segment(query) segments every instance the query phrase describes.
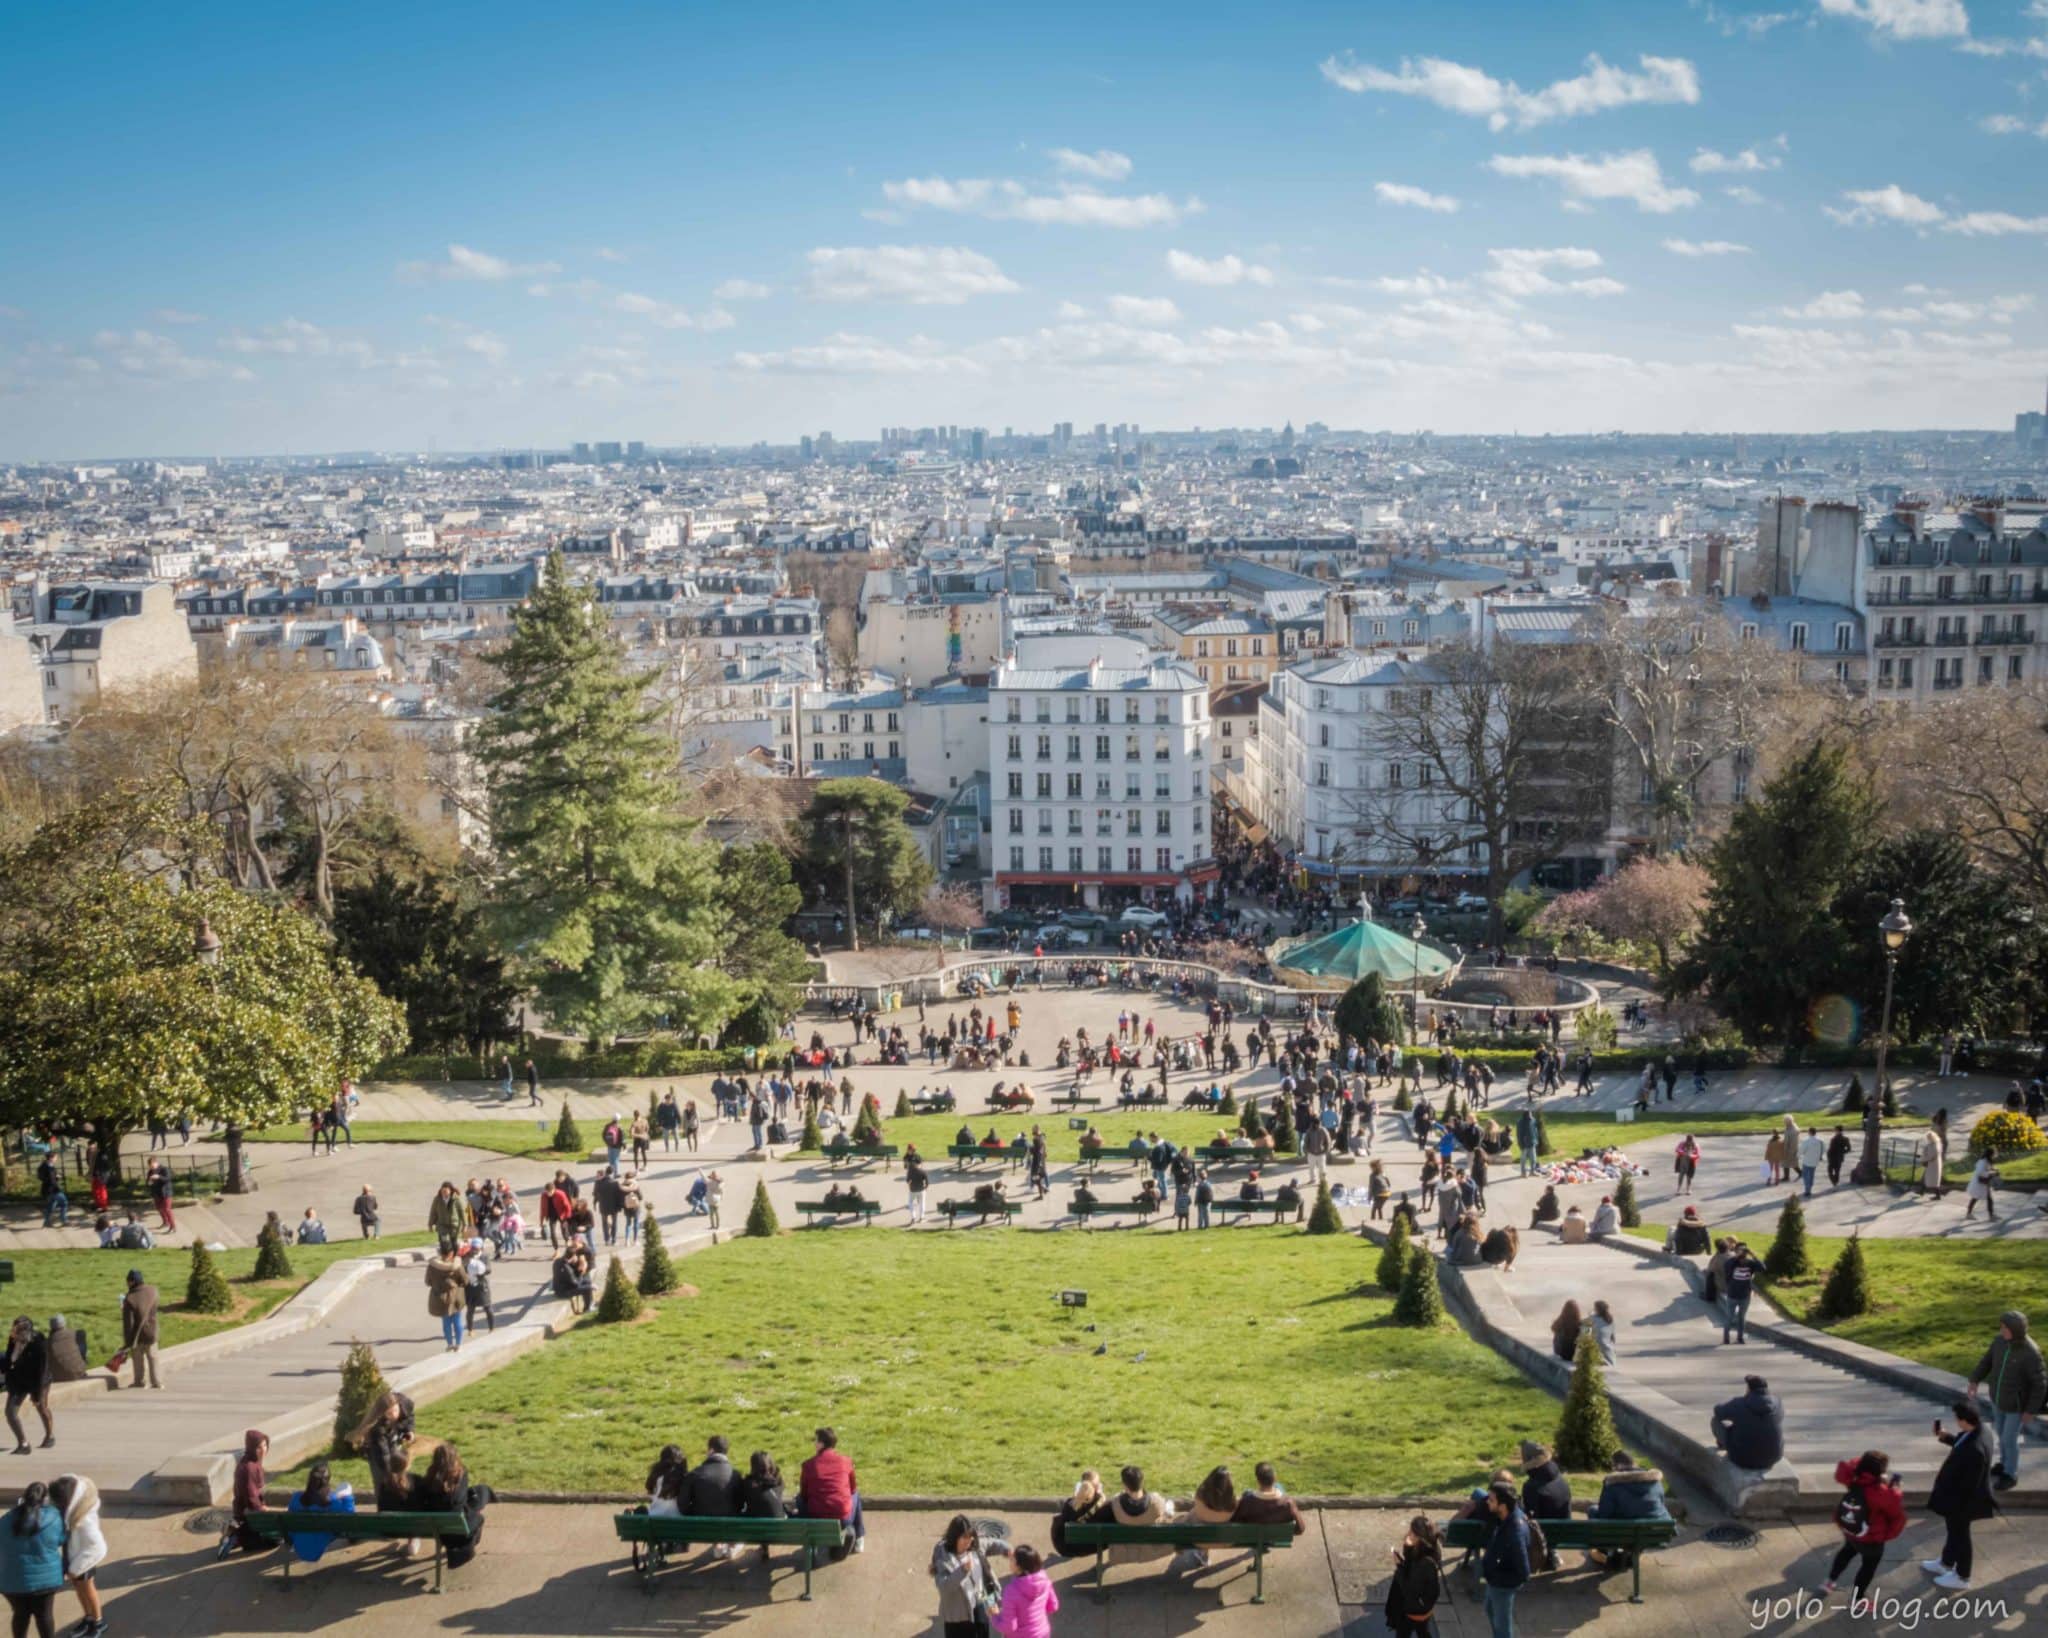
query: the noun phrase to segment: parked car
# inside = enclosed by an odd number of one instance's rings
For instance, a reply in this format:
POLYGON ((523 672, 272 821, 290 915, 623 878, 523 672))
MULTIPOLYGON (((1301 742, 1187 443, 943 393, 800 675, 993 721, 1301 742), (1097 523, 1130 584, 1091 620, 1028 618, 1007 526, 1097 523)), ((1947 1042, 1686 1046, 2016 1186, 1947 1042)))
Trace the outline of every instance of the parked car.
POLYGON ((1160 911, 1141 905, 1129 905, 1119 913, 1118 921, 1128 927, 1154 929, 1167 925, 1170 918, 1160 911))
POLYGON ((968 936, 969 948, 975 950, 1000 950, 1008 947, 1009 929, 997 926, 983 926, 971 930, 968 936))
POLYGON ((1489 901, 1484 893, 1460 892, 1453 901, 1452 908, 1460 914, 1483 914, 1489 909, 1489 901))
POLYGON ((1423 908, 1422 900, 1414 897, 1403 897, 1389 900, 1380 905, 1378 912, 1380 919, 1386 920, 1398 917, 1410 917, 1421 912, 1423 908))
POLYGON ((1058 923, 1050 923, 1038 927, 1033 934, 1034 942, 1049 949, 1066 948, 1085 948, 1090 942, 1089 934, 1085 930, 1064 926, 1058 923))
POLYGON ((1061 913, 1059 920, 1065 927, 1093 932, 1109 926, 1109 919, 1099 912, 1086 910, 1069 910, 1061 913))
POLYGON ((997 911, 989 917, 989 925, 1000 928, 1031 929, 1039 923, 1039 915, 1031 910, 1012 908, 997 911))

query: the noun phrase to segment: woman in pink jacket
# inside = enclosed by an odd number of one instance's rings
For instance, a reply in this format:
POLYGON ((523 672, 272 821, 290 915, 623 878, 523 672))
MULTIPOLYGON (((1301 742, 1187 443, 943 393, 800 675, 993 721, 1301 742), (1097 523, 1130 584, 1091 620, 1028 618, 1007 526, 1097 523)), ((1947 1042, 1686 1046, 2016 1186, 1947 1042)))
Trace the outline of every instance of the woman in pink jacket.
POLYGON ((1042 1556, 1031 1546, 1018 1546, 1013 1553, 1014 1575, 1005 1585, 1000 1606, 994 1618, 994 1630, 1005 1638, 1051 1638, 1050 1616, 1060 1608, 1056 1592, 1048 1576, 1044 1573, 1042 1556))

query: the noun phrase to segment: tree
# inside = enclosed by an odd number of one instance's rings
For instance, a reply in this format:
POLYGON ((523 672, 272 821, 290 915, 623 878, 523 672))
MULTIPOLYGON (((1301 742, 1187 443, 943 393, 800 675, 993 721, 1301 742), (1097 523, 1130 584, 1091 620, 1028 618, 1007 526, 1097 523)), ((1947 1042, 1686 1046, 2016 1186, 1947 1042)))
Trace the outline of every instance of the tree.
POLYGON ((1438 648, 1425 663, 1400 662, 1402 684, 1384 690, 1385 706, 1366 720, 1365 747, 1380 763, 1406 772, 1401 781, 1372 784, 1356 797, 1355 832, 1364 842, 1360 855, 1423 873, 1476 854, 1485 867, 1490 938, 1501 936, 1500 897, 1513 880, 1603 829, 1611 774, 1604 734, 1590 731, 1576 660, 1564 647, 1501 642, 1488 647, 1465 642, 1438 648))
POLYGON ((1754 752, 1764 738, 1779 697, 1797 683, 1793 659, 1770 644, 1743 640, 1732 621, 1732 611, 1703 613, 1689 600, 1657 598, 1647 604, 1604 601, 1582 623, 1583 642, 1573 646, 1587 664, 1585 695, 1592 718, 1608 731, 1615 753, 1617 788, 1626 793, 1647 792, 1644 799, 1624 802, 1631 830, 1658 853, 1688 845, 1701 822, 1702 788, 1709 770, 1754 752))
POLYGON ((252 1281, 282 1280, 292 1278, 293 1271, 282 1231, 274 1213, 269 1215, 259 1233, 257 1254, 251 1276, 252 1281))
POLYGON ((1255 1140, 1265 1128, 1260 1113, 1256 1097, 1248 1095, 1244 1103, 1239 1126, 1247 1138, 1255 1140))
POLYGON ((1639 1227, 1642 1220, 1637 1198, 1633 1174, 1625 1174, 1620 1178, 1613 1196, 1613 1202, 1616 1207, 1620 1225, 1625 1228, 1639 1227))
POLYGON ((863 1145, 874 1145, 882 1143, 882 1130, 878 1099, 871 1093, 863 1096, 852 1132, 852 1142, 863 1145))
POLYGON ((927 891, 921 909, 922 919, 936 936, 938 965, 945 965, 944 942, 949 936, 964 947, 968 933, 983 924, 984 915, 979 894, 973 887, 963 883, 936 884, 927 891))
POLYGON ((1224 1089, 1223 1097, 1216 1111, 1219 1115, 1232 1116, 1238 1114, 1239 1108, 1233 1085, 1224 1089))
POLYGON ((388 1387, 371 1345, 355 1338, 342 1366, 330 1453, 339 1457, 355 1454, 353 1440, 357 1430, 366 1420, 372 1407, 388 1387))
POLYGON ((226 1128, 230 1192, 240 1192, 242 1127, 290 1119, 300 1109, 326 1103, 343 1077, 357 1077, 404 1042, 402 1011, 347 967, 318 923, 283 905, 238 891, 209 871, 178 880, 162 868, 165 837, 180 837, 179 852, 193 856, 189 828, 160 793, 116 793, 41 827, 19 846, 0 852, 0 1124, 93 1134, 103 1154, 115 1154, 120 1132, 183 1109, 226 1128), (199 951, 202 929, 218 940, 209 962, 199 951))
POLYGON ((1859 1233, 1853 1234, 1831 1270, 1817 1305, 1818 1317, 1825 1321, 1839 1321, 1855 1317, 1869 1311, 1872 1300, 1867 1269, 1859 1233))
POLYGON ((1372 972, 1357 980, 1344 991, 1332 1013, 1332 1021, 1339 1032, 1355 1042, 1375 1041, 1383 1044, 1405 1040, 1406 1031, 1400 1010, 1386 995, 1380 973, 1372 972))
POLYGON ((672 1257, 665 1245, 658 1219, 650 1207, 643 1207, 642 1256, 637 1282, 638 1291, 645 1297, 658 1297, 675 1290, 680 1282, 672 1257))
POLYGON ((1859 1075, 1852 1073, 1840 1109, 1845 1114, 1861 1114, 1865 1108, 1866 1095, 1859 1075))
POLYGON ((1376 1281, 1381 1288, 1391 1293, 1398 1293, 1402 1285, 1412 1241, 1407 1213, 1396 1213, 1388 1232, 1376 1269, 1376 1281))
POLYGON ((644 1300, 625 1270, 623 1261, 615 1254, 611 1257, 605 1283, 596 1310, 598 1323, 609 1324, 621 1323, 637 1318, 645 1308, 644 1300))
POLYGON ((1391 1316, 1396 1324, 1414 1328, 1433 1329, 1442 1323, 1443 1310, 1434 1257, 1425 1244, 1411 1244, 1407 1263, 1391 1316))
POLYGON ((1581 1472, 1606 1470, 1619 1443, 1605 1386, 1602 1361, 1591 1325, 1580 1329, 1570 1384, 1554 1441, 1554 1453, 1562 1468, 1581 1472))
POLYGON ((932 880, 932 868, 903 819, 910 800, 905 792, 876 778, 846 778, 821 781, 799 822, 802 844, 796 867, 802 884, 819 902, 839 905, 854 949, 858 950, 862 916, 878 934, 884 917, 907 913, 921 902, 932 880))
POLYGON ((366 878, 337 888, 332 923, 339 948, 382 992, 404 1006, 412 1052, 466 1050, 481 1056, 508 1036, 518 990, 506 975, 504 958, 490 942, 479 910, 463 906, 442 877, 430 871, 406 880, 380 863, 366 878))
POLYGON ((713 859, 679 814, 676 756, 653 728, 660 710, 647 696, 655 674, 632 670, 587 589, 572 584, 557 552, 504 647, 493 657, 503 683, 474 741, 486 781, 496 870, 489 903, 494 928, 552 1021, 600 1045, 668 1014, 714 1036, 735 1005, 739 987, 713 964, 717 940, 713 859))
POLYGON ((1802 1279, 1811 1271, 1812 1263, 1802 1204, 1797 1194, 1788 1197, 1782 1209, 1773 1241, 1764 1258, 1766 1271, 1774 1280, 1802 1279))
POLYGON ((1273 1141, 1276 1152, 1291 1152, 1297 1147, 1297 1133, 1294 1125, 1291 1101, 1284 1097, 1277 1097, 1273 1130, 1273 1141))
POLYGON ((728 846, 718 854, 711 909, 714 938, 713 964, 734 984, 724 1044, 764 1045, 773 1040, 782 1021, 796 1010, 810 975, 810 962, 801 945, 782 930, 802 906, 802 893, 793 880, 785 851, 767 841, 728 846))
POLYGON ((1635 946, 1651 954, 1654 974, 1664 984, 1697 932, 1710 881, 1705 868, 1680 856, 1640 856, 1595 886, 1551 901, 1536 917, 1536 929, 1555 938, 1565 938, 1582 926, 1606 940, 1635 946))
POLYGON ((233 1312, 234 1299, 227 1281, 212 1254, 202 1240, 195 1239, 191 1248, 191 1261, 185 1304, 189 1311, 202 1314, 223 1314, 233 1312))
POLYGON ((798 1145, 798 1151, 817 1151, 823 1148, 822 1132, 817 1117, 817 1105, 815 1100, 807 1099, 805 1105, 805 1116, 798 1145))
POLYGON ((556 1152, 580 1157, 585 1151, 585 1143, 566 1096, 562 1103, 560 1115, 551 1146, 556 1152))
POLYGON ((1710 886, 1698 938, 1674 980, 1680 990, 1701 991, 1749 1038, 1798 1046, 1810 1039, 1810 1004, 1815 997, 1832 993, 1852 957, 1835 907, 1877 820, 1876 801, 1839 746, 1818 741, 1766 784, 1758 800, 1738 808, 1709 858, 1710 886))
POLYGON ((764 1181, 758 1181, 743 1232, 747 1237, 772 1238, 779 1234, 779 1223, 764 1181))
POLYGON ((1392 1107, 1396 1112, 1407 1113, 1413 1109, 1413 1101, 1408 1082, 1405 1078, 1399 1082, 1392 1107))
POLYGON ((915 1112, 906 1089, 899 1088, 898 1096, 892 1112, 892 1118, 899 1119, 911 1118, 915 1112))
POLYGON ((1327 1179, 1319 1181, 1316 1199, 1309 1213, 1306 1225, 1306 1232, 1312 1235, 1324 1235, 1337 1234, 1343 1232, 1343 1224, 1340 1212, 1332 1199, 1327 1179))

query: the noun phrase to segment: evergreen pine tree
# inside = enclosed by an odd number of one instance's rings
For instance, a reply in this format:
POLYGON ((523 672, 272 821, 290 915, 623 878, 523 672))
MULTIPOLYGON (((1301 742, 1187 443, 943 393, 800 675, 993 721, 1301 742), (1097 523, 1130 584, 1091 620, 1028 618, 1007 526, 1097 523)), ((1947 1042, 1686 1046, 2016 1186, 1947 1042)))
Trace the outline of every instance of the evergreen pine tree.
POLYGON ((1812 1264, 1802 1204, 1797 1194, 1788 1197, 1780 1215, 1774 1239, 1764 1258, 1767 1273, 1775 1280, 1801 1279, 1810 1272, 1812 1264))
POLYGON ((1570 1385, 1554 1442, 1554 1453, 1561 1466, 1570 1471, 1605 1471, 1619 1443, 1604 1383, 1603 1365, 1592 1327, 1588 1325, 1580 1330, 1570 1385))
POLYGON ((1227 1116, 1236 1116, 1239 1112, 1239 1106, 1235 1094, 1234 1086, 1225 1088, 1221 1102, 1218 1107, 1217 1114, 1227 1116))
POLYGON ((1378 1285, 1389 1293, 1399 1293, 1406 1269, 1411 1240, 1408 1217, 1403 1213, 1394 1216, 1377 1265, 1376 1278, 1378 1285))
POLYGON ((1393 1309, 1394 1323, 1410 1327, 1432 1329, 1441 1323, 1444 1313, 1438 1284, 1435 1259, 1426 1245, 1415 1244, 1410 1247, 1407 1265, 1393 1309))
POLYGON ((671 1012, 690 1030, 716 1030, 743 999, 715 962, 714 853, 694 840, 676 812, 676 752, 659 725, 662 708, 651 692, 661 672, 631 666, 587 586, 573 582, 556 552, 493 661, 502 684, 474 737, 487 788, 498 883, 487 900, 502 947, 521 953, 524 979, 553 1023, 602 1044, 671 1012))
POLYGON ((883 1140, 878 1101, 872 1093, 863 1097, 853 1130, 852 1141, 857 1144, 866 1145, 878 1144, 883 1140))
POLYGON ((1818 1316, 1825 1321, 1839 1321, 1861 1315, 1869 1310, 1872 1301, 1867 1268, 1859 1234, 1852 1235, 1830 1273, 1817 1305, 1818 1316))
POLYGON ((1325 1178, 1319 1184, 1316 1199, 1307 1219, 1306 1232, 1312 1235, 1340 1234, 1344 1229, 1340 1212, 1332 1199, 1328 1182, 1325 1178))
POLYGON ((898 1119, 912 1118, 914 1111, 907 1090, 900 1088, 893 1112, 893 1118, 898 1119))
POLYGON ((673 1291, 680 1282, 673 1260, 665 1245, 658 1219, 650 1207, 643 1205, 642 1256, 637 1282, 638 1291, 644 1296, 657 1297, 673 1291))
POLYGON ((779 1223, 764 1181, 758 1181, 744 1230, 745 1236, 771 1239, 779 1233, 779 1223))
POLYGON ((259 1232, 256 1258, 251 1277, 255 1281, 291 1279, 293 1272, 283 1235, 274 1214, 271 1214, 259 1232))
POLYGON ((573 1155, 579 1158, 585 1153, 585 1146, 579 1127, 572 1114, 567 1097, 563 1101, 559 1120, 552 1142, 552 1148, 560 1153, 573 1155))
POLYGON ((1888 1075, 1883 1081, 1881 1094, 1880 1113, 1884 1118, 1899 1118, 1901 1111, 1894 1084, 1888 1075))
POLYGON ((1864 1111, 1866 1099, 1864 1089, 1859 1075, 1853 1073, 1840 1108, 1841 1112, 1847 1114, 1860 1114, 1864 1111))
POLYGON ((339 1457, 355 1454, 351 1440, 377 1399, 388 1387, 371 1345, 355 1339, 343 1364, 330 1453, 339 1457))
POLYGON ((1405 1078, 1399 1084, 1392 1106, 1395 1111, 1405 1113, 1413 1110, 1413 1101, 1405 1078))
POLYGON ((657 1089, 650 1087, 646 1117, 650 1138, 658 1136, 660 1129, 660 1094, 657 1089))
POLYGON ((191 1249, 192 1255, 185 1305, 189 1311, 205 1314, 231 1313, 235 1304, 226 1279, 212 1255, 201 1239, 195 1239, 191 1249))
POLYGON ((1633 1175, 1624 1174, 1619 1181, 1613 1196, 1613 1202, 1617 1210, 1620 1225, 1625 1228, 1640 1226, 1642 1220, 1633 1175))
POLYGON ((644 1309, 644 1300, 627 1275, 622 1261, 615 1253, 611 1258, 606 1279, 596 1310, 599 1323, 618 1323, 636 1318, 644 1309))
POLYGON ((1256 1098, 1248 1096, 1244 1103, 1239 1125, 1247 1138, 1254 1139, 1264 1129, 1256 1098))
POLYGON ((1291 1152, 1297 1147, 1297 1135, 1294 1124, 1291 1101, 1284 1097, 1277 1097, 1276 1101, 1276 1112, 1273 1133, 1275 1152, 1291 1152))
POLYGON ((822 1134, 817 1117, 817 1106, 815 1100, 806 1100, 805 1117, 798 1146, 800 1151, 812 1151, 821 1150, 823 1146, 822 1134))
POLYGON ((1539 1108, 1532 1110, 1535 1125, 1536 1151, 1539 1158, 1548 1151, 1547 1131, 1543 1111, 1539 1108))

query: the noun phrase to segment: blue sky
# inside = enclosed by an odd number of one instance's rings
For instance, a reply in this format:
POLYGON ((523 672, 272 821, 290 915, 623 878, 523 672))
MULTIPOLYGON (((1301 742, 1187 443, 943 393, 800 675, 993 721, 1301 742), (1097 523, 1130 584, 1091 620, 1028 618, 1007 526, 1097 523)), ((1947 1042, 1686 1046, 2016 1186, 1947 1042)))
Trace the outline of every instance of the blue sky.
POLYGON ((0 138, 20 166, 0 269, 0 458, 521 445, 607 437, 734 442, 941 422, 1041 428, 1058 419, 1174 426, 1303 422, 1440 432, 1994 426, 2042 400, 2048 345, 2048 0, 1633 0, 1629 3, 1115 7, 527 6, 425 8, 47 7, 9 19, 13 80, 0 138))

